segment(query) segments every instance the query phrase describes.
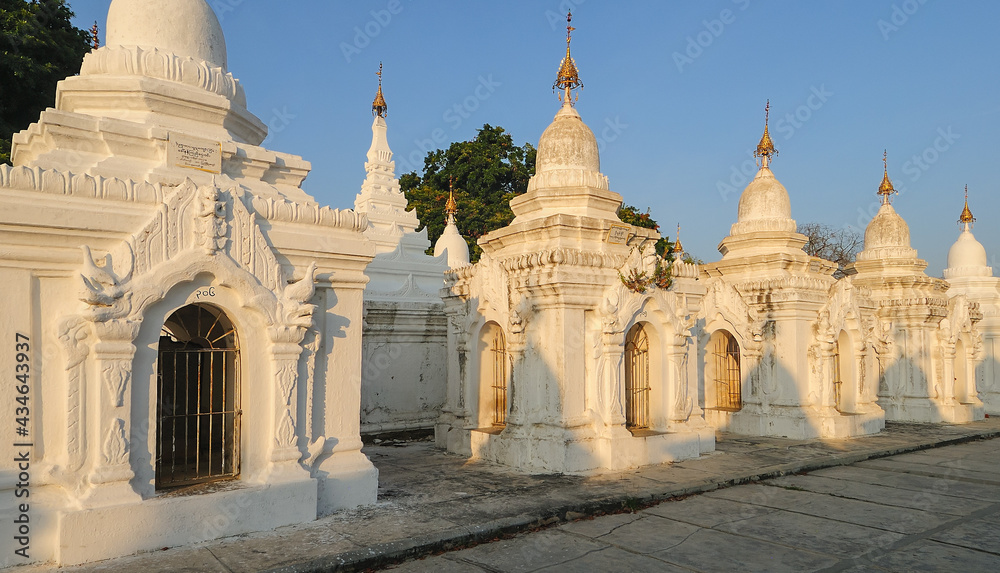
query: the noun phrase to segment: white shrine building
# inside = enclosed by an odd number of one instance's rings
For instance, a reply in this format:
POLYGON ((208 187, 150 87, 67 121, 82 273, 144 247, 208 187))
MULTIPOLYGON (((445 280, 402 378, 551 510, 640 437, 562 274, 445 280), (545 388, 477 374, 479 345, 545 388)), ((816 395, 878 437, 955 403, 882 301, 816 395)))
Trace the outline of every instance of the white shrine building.
POLYGON ((205 0, 112 0, 105 46, 85 56, 80 74, 60 82, 55 105, 13 139, 12 166, 0 166, 0 321, 12 351, 0 355, 4 372, 16 373, 18 384, 0 385, 0 399, 25 409, 0 408, 0 427, 23 428, 23 443, 0 442, 0 522, 8 524, 29 513, 31 561, 68 565, 276 528, 376 501, 378 472, 362 451, 361 434, 434 429, 438 447, 527 472, 600 473, 693 458, 715 450, 717 431, 798 438, 847 438, 880 432, 887 421, 966 423, 1000 411, 1000 284, 973 234, 968 198, 943 279, 929 277, 910 242, 910 228, 890 203, 894 190, 885 165, 879 212, 865 231, 864 249, 838 280, 834 263, 808 255, 792 214, 792 194, 777 180, 767 118, 756 153, 760 170, 741 195, 735 221, 719 246, 721 260, 699 265, 683 262, 679 240, 672 263, 655 253, 656 231, 624 224, 618 215, 623 199, 601 171, 597 140, 575 107, 573 94, 582 84, 568 42, 556 82, 562 105, 538 142, 536 168, 526 193, 511 200, 514 222, 480 238, 483 255, 474 265, 456 223, 454 193, 445 208, 449 224, 433 249, 400 188, 388 139, 381 69, 364 180, 352 211, 321 206, 300 187, 312 166, 300 157, 261 148, 267 129, 248 109, 243 87, 227 70, 225 39, 217 18, 205 0))
MULTIPOLYGON (((1000 278, 994 277, 993 270, 988 264, 986 249, 975 238, 972 232, 975 219, 968 205, 968 191, 966 187, 966 201, 958 222, 962 229, 957 240, 949 250, 948 268, 944 270, 944 277, 950 286, 946 294, 953 298, 962 297, 969 302, 978 304, 982 317, 977 325, 981 335, 981 341, 973 338, 973 348, 981 344, 982 354, 977 361, 975 355, 965 368, 975 368, 978 396, 984 403, 985 413, 1000 416, 1000 278)), ((971 387, 968 392, 971 398, 973 393, 971 387)))
POLYGON ((384 434, 396 432, 427 431, 432 429, 445 400, 446 327, 440 290, 443 286, 443 272, 448 269, 448 258, 424 254, 430 246, 425 227, 417 231, 420 224, 416 210, 406 211, 408 205, 395 174, 395 165, 388 141, 386 120, 388 109, 382 89, 382 70, 380 64, 378 89, 372 105, 372 140, 365 165, 366 178, 355 200, 355 211, 366 216, 369 223, 363 234, 375 245, 376 256, 364 271, 369 280, 364 296, 364 316, 361 421, 363 434, 384 434))
MULTIPOLYGON (((10 525, 22 513, 30 514, 30 556, 32 561, 73 564, 304 522, 334 511, 376 501, 377 471, 361 450, 359 423, 365 267, 377 252, 364 214, 321 206, 299 187, 311 168, 303 158, 261 148, 266 126, 247 109, 243 87, 226 69, 226 45, 216 16, 204 0, 113 0, 108 14, 107 45, 86 55, 80 74, 60 82, 55 106, 13 139, 13 167, 0 166, 2 324, 4 335, 24 345, 2 357, 5 372, 25 371, 24 385, 0 388, 5 404, 24 396, 24 445, 0 444, 0 521, 10 525), (30 498, 26 512, 14 490, 25 489, 17 457, 30 459, 30 498)), ((16 427, 14 408, 3 408, 0 425, 16 427)))

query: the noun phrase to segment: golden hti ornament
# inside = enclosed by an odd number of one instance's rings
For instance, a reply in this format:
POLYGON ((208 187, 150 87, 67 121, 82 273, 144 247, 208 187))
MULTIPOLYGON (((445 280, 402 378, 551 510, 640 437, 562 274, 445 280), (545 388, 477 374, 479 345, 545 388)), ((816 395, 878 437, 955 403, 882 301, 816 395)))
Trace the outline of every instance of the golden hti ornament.
POLYGON ((772 157, 777 156, 778 153, 769 134, 769 100, 767 100, 765 111, 765 126, 763 135, 754 153, 755 157, 760 159, 760 167, 767 167, 772 157))
POLYGON ((576 29, 571 25, 572 19, 572 13, 568 11, 567 18, 567 39, 566 54, 561 63, 557 78, 553 85, 553 91, 560 90, 560 101, 573 105, 572 90, 578 89, 583 87, 575 62, 571 55, 571 33, 576 29))
POLYGON ((968 185, 965 185, 965 203, 964 208, 960 216, 959 223, 961 225, 969 225, 973 224, 976 220, 968 206, 968 185))
POLYGON ((387 105, 382 92, 382 62, 380 62, 379 71, 375 74, 378 76, 379 80, 377 93, 372 105, 372 112, 374 116, 385 118, 387 114, 387 105))
POLYGON ((446 203, 445 212, 450 218, 457 214, 458 210, 457 203, 454 197, 453 185, 453 181, 451 177, 449 177, 449 197, 446 203))
POLYGON ((877 194, 882 197, 882 204, 890 204, 891 202, 890 195, 898 193, 895 189, 887 173, 887 149, 884 153, 884 177, 877 194))

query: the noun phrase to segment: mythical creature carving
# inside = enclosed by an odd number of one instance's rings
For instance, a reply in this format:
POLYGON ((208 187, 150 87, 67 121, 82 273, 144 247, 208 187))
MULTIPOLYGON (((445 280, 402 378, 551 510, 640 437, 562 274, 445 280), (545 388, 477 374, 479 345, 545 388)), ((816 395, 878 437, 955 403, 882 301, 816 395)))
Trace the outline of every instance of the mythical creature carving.
POLYGON ((103 267, 97 265, 88 246, 83 246, 84 259, 81 277, 83 284, 80 294, 80 300, 87 305, 86 316, 94 322, 102 322, 125 316, 131 311, 131 293, 127 290, 126 285, 131 279, 134 268, 134 259, 130 247, 127 251, 130 255, 129 270, 122 279, 115 273, 111 254, 106 255, 103 267))
POLYGON ((283 312, 283 320, 285 325, 307 328, 312 325, 312 316, 317 306, 308 303, 315 293, 315 275, 318 266, 314 261, 307 269, 303 278, 298 281, 288 284, 283 290, 280 301, 283 312))

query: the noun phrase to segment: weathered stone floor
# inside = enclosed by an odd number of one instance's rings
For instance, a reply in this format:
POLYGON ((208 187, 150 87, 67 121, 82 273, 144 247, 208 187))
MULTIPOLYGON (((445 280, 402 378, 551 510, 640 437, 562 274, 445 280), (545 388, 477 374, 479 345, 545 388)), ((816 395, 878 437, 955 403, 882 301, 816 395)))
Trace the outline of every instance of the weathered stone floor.
MULTIPOLYGON (((62 569, 68 572, 164 571, 193 572, 323 571, 371 569, 536 528, 694 493, 712 493, 636 513, 603 518, 622 526, 673 521, 661 514, 682 503, 691 506, 688 521, 674 520, 673 533, 639 536, 653 554, 670 548, 669 539, 677 539, 676 554, 687 550, 683 539, 728 540, 733 528, 746 528, 737 545, 719 548, 734 557, 750 559, 749 544, 771 533, 780 536, 773 556, 832 566, 864 553, 863 544, 878 540, 895 543, 918 533, 873 528, 877 521, 859 523, 816 517, 837 487, 849 489, 859 502, 924 511, 918 496, 892 491, 946 474, 949 491, 928 491, 947 500, 947 510, 938 513, 971 523, 987 517, 968 495, 954 495, 968 490, 1000 497, 996 468, 988 465, 998 454, 973 455, 954 468, 950 458, 934 464, 920 463, 945 451, 924 449, 981 438, 1000 436, 1000 419, 993 418, 970 425, 890 424, 880 435, 850 440, 805 441, 720 435, 717 451, 696 460, 594 477, 556 475, 528 476, 489 464, 477 463, 434 449, 429 441, 365 448, 380 471, 380 501, 374 506, 334 515, 308 524, 77 567, 62 569), (846 529, 861 527, 834 549, 822 553, 816 549, 829 523, 846 529), (750 515, 734 522, 694 522, 721 513, 727 504, 750 515), (817 510, 793 512, 777 505, 799 493, 817 497, 795 501, 799 506, 810 500, 817 510), (805 477, 793 476, 744 488, 719 488, 824 468, 805 477), (776 518, 793 513, 799 521, 789 529, 776 518), (840 476, 844 473, 877 475, 849 483, 840 476), (874 459, 912 450, 916 453, 885 459, 874 459), (887 503, 878 496, 888 496, 902 501, 887 503), (811 480, 808 489, 793 480, 811 480), (803 537, 799 531, 812 531, 813 538, 803 537), (750 497, 732 500, 733 495, 750 497)), ((524 543, 555 547, 544 540, 575 538, 564 559, 545 563, 573 568, 572 559, 588 555, 624 564, 649 557, 599 540, 600 526, 589 539, 582 531, 601 520, 574 522, 501 544, 524 543)), ((455 561, 450 555, 428 570, 468 570, 477 561, 455 561)), ((917 548, 931 555, 941 542, 928 538, 917 548)), ((475 547, 473 555, 489 555, 495 544, 475 547)), ((539 568, 506 569, 491 565, 489 570, 533 571, 539 568)), ((969 443, 956 448, 973 448, 998 442, 969 443)), ((412 571, 427 564, 419 561, 404 565, 412 571)), ((876 511, 865 519, 885 518, 876 511)), ((49 570, 41 567, 17 570, 49 570)))
POLYGON ((392 569, 396 573, 430 571, 439 573, 619 571, 644 572, 696 571, 701 572, 762 571, 772 572, 951 571, 1000 571, 1000 439, 968 443, 831 468, 724 489, 661 504, 645 510, 578 521, 510 539, 407 563, 392 569))

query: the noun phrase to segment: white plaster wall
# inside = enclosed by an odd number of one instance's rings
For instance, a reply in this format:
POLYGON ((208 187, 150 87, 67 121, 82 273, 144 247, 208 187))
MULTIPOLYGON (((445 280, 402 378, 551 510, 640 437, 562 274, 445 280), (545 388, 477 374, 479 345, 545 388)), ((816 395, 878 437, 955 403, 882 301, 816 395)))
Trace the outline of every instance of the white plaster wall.
POLYGON ((446 317, 441 303, 394 303, 367 301, 366 327, 363 339, 361 415, 361 433, 366 434, 432 428, 445 404, 447 380, 447 348, 446 317))

